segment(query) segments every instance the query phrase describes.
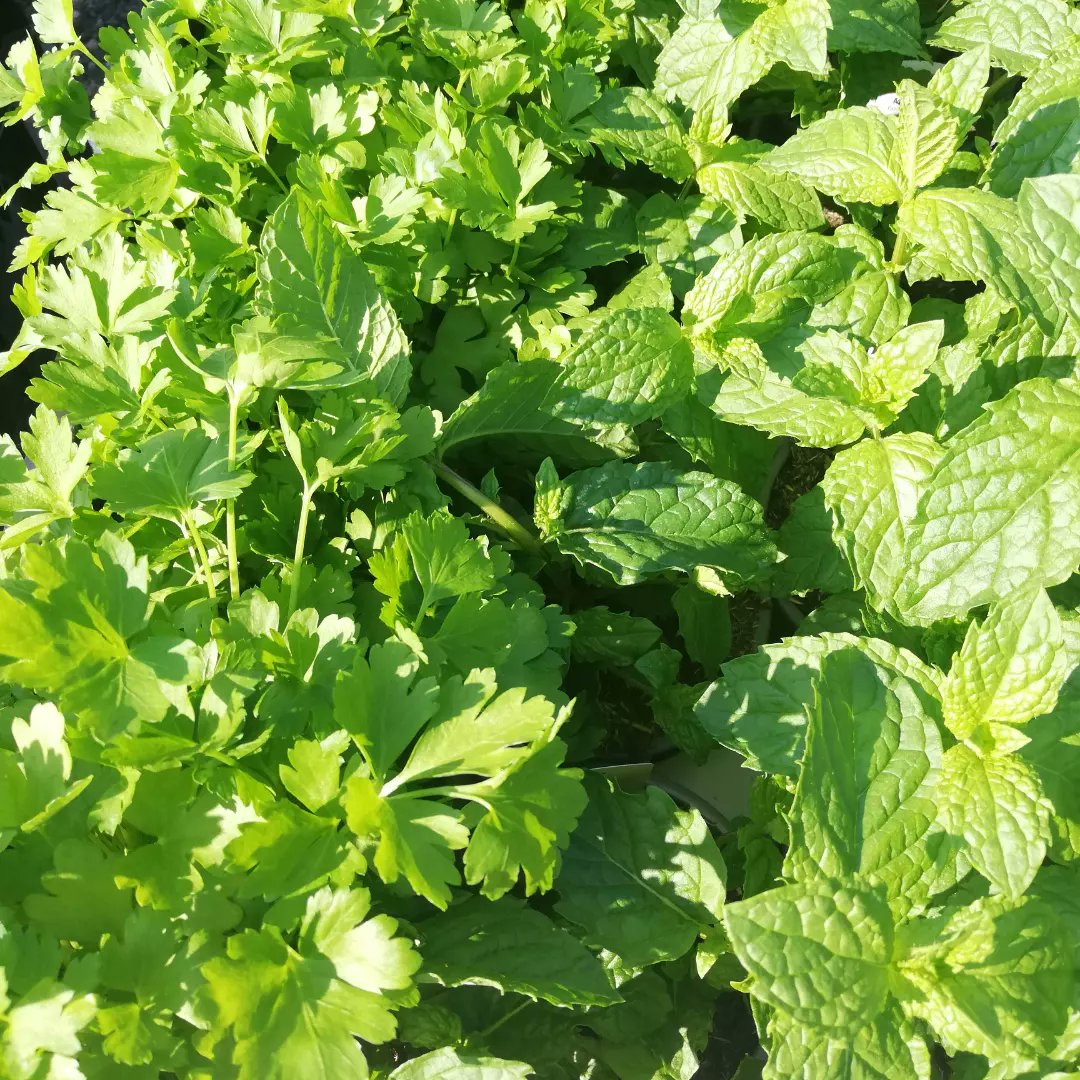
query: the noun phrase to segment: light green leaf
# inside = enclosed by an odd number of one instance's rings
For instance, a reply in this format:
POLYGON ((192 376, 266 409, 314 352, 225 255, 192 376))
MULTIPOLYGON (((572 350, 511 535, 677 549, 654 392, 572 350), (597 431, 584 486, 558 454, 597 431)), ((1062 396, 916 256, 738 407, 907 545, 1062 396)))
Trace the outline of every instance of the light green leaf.
POLYGON ((728 5, 713 18, 685 17, 660 52, 657 64, 655 91, 668 100, 676 98, 694 110, 717 100, 722 107, 735 100, 742 92, 767 73, 773 61, 760 46, 752 33, 746 33, 761 8, 747 4, 728 5))
POLYGON ((279 765, 278 772, 283 784, 289 792, 311 811, 316 812, 337 796, 340 786, 341 751, 346 741, 343 732, 337 732, 321 742, 310 740, 298 740, 288 752, 290 765, 279 765))
POLYGON ((813 637, 795 637, 762 647, 759 651, 728 662, 723 668, 723 676, 708 687, 695 707, 696 716, 710 734, 745 757, 747 767, 792 778, 798 777, 798 765, 803 755, 807 712, 814 704, 814 681, 826 654, 855 647, 877 665, 894 672, 898 678, 910 681, 929 697, 937 695, 935 670, 908 651, 882 640, 843 633, 828 633, 813 637))
POLYGON ((1031 75, 1053 48, 1070 34, 1070 6, 1063 0, 971 0, 940 26, 930 43, 957 51, 988 45, 993 62, 1015 74, 1031 75))
POLYGON ((775 63, 783 63, 794 71, 804 71, 822 78, 828 73, 827 42, 831 21, 830 0, 784 0, 769 7, 755 22, 751 33, 758 48, 775 63))
POLYGON ((489 986, 560 1006, 584 1005, 601 1006, 617 1003, 622 998, 609 982, 601 962, 583 944, 538 911, 511 897, 492 902, 474 897, 454 907, 450 912, 420 926, 425 972, 444 986, 489 986))
POLYGON ((893 920, 885 900, 874 890, 855 882, 820 879, 773 889, 725 907, 724 921, 735 952, 751 977, 749 993, 785 1016, 815 1028, 835 1031, 839 1037, 849 1036, 885 1010, 888 1000, 888 972, 893 950, 893 920))
POLYGON ((417 780, 468 773, 490 775, 524 755, 521 747, 552 736, 561 721, 552 702, 541 695, 528 696, 525 689, 517 687, 497 694, 494 673, 489 670, 473 672, 467 680, 449 679, 441 689, 439 712, 417 741, 403 768, 383 793, 417 780))
POLYGON ((666 408, 689 393, 693 376, 693 353, 677 322, 663 309, 606 308, 577 322, 582 333, 568 354, 560 360, 564 369, 562 384, 566 389, 564 414, 569 406, 573 412, 596 423, 635 425, 659 416, 666 408))
POLYGON ((599 567, 620 583, 629 584, 654 574, 675 570, 688 573, 697 566, 711 566, 743 576, 757 575, 773 560, 775 549, 763 523, 761 507, 733 484, 699 472, 681 473, 663 461, 631 464, 615 463, 576 473, 561 481, 538 481, 537 523, 543 536, 583 564, 599 567))
POLYGON ((1080 36, 1072 36, 1051 53, 1021 86, 994 134, 995 149, 987 173, 991 190, 1002 196, 1016 196, 1025 178, 1074 171, 1080 151, 1080 36))
POLYGON ((891 150, 890 169, 898 183, 904 198, 909 198, 917 190, 930 184, 940 176, 952 159, 966 130, 936 94, 911 80, 904 80, 898 85, 899 105, 895 136, 891 150))
POLYGON ((907 554, 909 545, 908 533, 923 488, 944 451, 930 436, 918 432, 863 441, 837 455, 822 481, 826 503, 834 514, 836 541, 845 554, 858 582, 877 606, 890 607, 896 591, 909 572, 907 554))
POLYGON ((967 126, 978 113, 982 105, 990 72, 990 60, 989 49, 984 45, 980 45, 954 58, 936 70, 929 81, 928 88, 939 101, 953 108, 962 127, 967 126))
POLYGON ((1074 864, 1080 857, 1080 719, 1080 673, 1075 671, 1063 689, 1055 711, 1031 721, 1024 727, 1024 734, 1031 740, 1019 749, 1018 754, 1033 772, 1043 792, 1053 807, 1050 823, 1050 849, 1057 860, 1074 864))
POLYGON ((818 197, 812 187, 803 183, 796 176, 778 175, 757 163, 733 159, 712 161, 697 173, 697 183, 702 193, 716 196, 745 216, 752 217, 771 228, 784 231, 817 229, 824 226, 824 217, 818 197))
POLYGON ((551 889, 560 865, 560 854, 586 804, 580 770, 561 768, 567 747, 557 738, 503 769, 488 780, 457 789, 457 794, 483 807, 485 812, 474 828, 464 859, 465 879, 470 884, 480 884, 482 894, 493 900, 505 895, 523 876, 526 895, 551 889))
POLYGON ((351 670, 339 673, 334 690, 335 721, 352 736, 368 763, 377 781, 384 781, 393 765, 419 732, 434 715, 438 707, 438 687, 434 678, 415 679, 420 661, 416 654, 404 643, 392 639, 372 647, 367 657, 357 654, 351 670))
POLYGON ((406 990, 411 987, 413 976, 421 966, 421 960, 407 937, 395 935, 399 925, 396 920, 385 915, 369 917, 370 896, 364 889, 338 890, 324 887, 308 898, 300 930, 300 950, 311 955, 317 952, 331 961, 337 978, 357 988, 375 993, 406 990))
POLYGON ((398 405, 404 398, 411 375, 408 342, 389 303, 385 300, 363 262, 321 209, 295 193, 280 205, 266 226, 262 242, 263 259, 260 265, 260 302, 264 313, 272 317, 280 334, 305 340, 308 358, 326 361, 335 369, 331 375, 322 371, 310 385, 299 372, 296 384, 316 388, 353 386, 366 381, 379 395, 398 405))
POLYGON ((624 794, 596 781, 589 784, 589 802, 564 857, 564 865, 556 884, 558 913, 582 928, 587 942, 616 953, 628 967, 677 959, 691 948, 701 931, 719 919, 725 899, 725 865, 704 821, 698 811, 679 811, 668 796, 651 786, 643 796, 624 794))
POLYGON ((842 52, 878 52, 895 53, 909 57, 921 57, 924 51, 921 44, 920 10, 918 0, 830 0, 832 28, 829 34, 829 49, 842 52))
POLYGON ((1066 1024, 1073 978, 1072 961, 1063 926, 1053 910, 1040 900, 990 897, 964 908, 948 910, 932 920, 911 924, 910 931, 898 941, 899 967, 911 986, 902 998, 905 1012, 926 1022, 948 1053, 967 1052, 1010 1064, 1010 1071, 1036 1067, 1038 1055, 1047 1053, 1066 1024))
POLYGON ((1041 177, 1025 180, 1018 201, 1023 241, 1027 246, 1028 258, 1039 283, 1031 289, 1035 297, 1039 285, 1048 289, 1055 302, 1052 310, 1042 313, 1044 328, 1059 331, 1064 320, 1069 333, 1075 335, 1080 327, 1080 175, 1071 174, 1041 177))
POLYGON ((662 191, 646 200, 638 214, 637 221, 641 251, 650 265, 658 266, 670 280, 672 289, 680 298, 690 289, 698 275, 705 273, 716 263, 718 258, 737 249, 743 241, 738 217, 725 203, 712 197, 675 199, 662 191))
POLYGON ((1045 591, 1038 587, 1019 590, 991 606, 985 621, 972 624, 941 688, 945 723, 959 740, 969 738, 977 728, 987 724, 1023 724, 1054 709, 1060 690, 1072 667, 1065 649, 1061 624, 1055 609, 1045 591))
POLYGON ((117 208, 100 205, 85 192, 67 188, 47 192, 45 199, 46 207, 36 215, 27 228, 27 233, 14 252, 10 271, 24 269, 52 252, 59 256, 71 255, 85 243, 108 232, 123 219, 123 212, 117 208))
POLYGON ((976 188, 938 188, 924 191, 900 208, 897 227, 912 241, 921 246, 920 255, 935 274, 949 280, 959 280, 990 284, 1037 318, 1044 329, 1051 333, 1061 322, 1054 291, 1041 275, 1031 274, 1033 240, 1026 233, 1017 204, 976 188))
POLYGON ((477 392, 461 404, 442 428, 440 444, 443 453, 468 440, 512 435, 522 438, 534 436, 585 437, 590 431, 590 417, 579 413, 573 400, 568 402, 564 387, 565 369, 555 361, 536 360, 528 363, 502 365, 492 371, 477 392))
POLYGON ((747 374, 734 371, 724 377, 723 382, 713 391, 714 382, 703 378, 699 383, 699 396, 715 415, 727 423, 748 426, 775 436, 789 437, 804 447, 831 447, 855 441, 865 432, 866 420, 862 413, 851 404, 829 394, 833 387, 818 388, 821 392, 811 393, 774 373, 756 356, 760 363, 747 374))
POLYGON ((181 518, 201 504, 234 498, 252 481, 251 474, 238 472, 229 468, 226 446, 197 429, 172 429, 146 439, 136 450, 123 452, 116 464, 98 467, 93 474, 95 494, 107 501, 114 512, 139 515, 158 515, 174 520, 181 518))
POLYGON ((463 1054, 450 1047, 444 1047, 413 1059, 401 1065, 390 1074, 389 1080, 525 1080, 534 1073, 530 1065, 498 1058, 463 1054))
POLYGON ((93 995, 79 992, 52 979, 42 979, 24 995, 12 1001, 5 992, 0 997, 5 1006, 5 1032, 0 1048, 0 1062, 6 1074, 16 1080, 33 1080, 38 1076, 77 1076, 77 1057, 85 1049, 79 1033, 94 1020, 97 1009, 93 995))
POLYGON ((33 0, 32 19, 34 27, 43 43, 63 46, 76 44, 79 40, 73 24, 73 0, 33 0))
POLYGON ((763 159, 762 165, 798 176, 824 193, 845 202, 864 202, 876 205, 886 205, 901 201, 904 195, 903 187, 893 168, 895 124, 882 113, 867 107, 856 106, 833 112, 802 129, 763 159))
POLYGON ((769 1024, 770 1045, 768 1062, 762 1075, 764 1080, 854 1080, 931 1080, 931 1056, 924 1037, 913 1022, 904 1016, 898 1005, 890 1002, 886 1009, 870 1022, 853 1031, 840 1033, 812 1027, 775 1013, 769 1024))
POLYGON ((958 744, 947 751, 943 759, 939 796, 940 819, 945 828, 966 841, 966 854, 974 867, 1002 893, 1013 898, 1019 898, 1031 883, 1044 860, 1051 808, 1042 792, 1033 771, 1018 756, 994 752, 980 754, 965 744, 958 744))
POLYGON ((937 705, 918 684, 874 663, 868 656, 853 649, 828 653, 822 661, 809 718, 805 754, 791 814, 791 840, 784 874, 799 880, 811 880, 818 874, 841 879, 857 877, 881 889, 895 911, 902 916, 928 899, 926 873, 934 859, 931 847, 936 815, 934 800, 942 751, 936 717, 937 705))
POLYGON ((765 235, 720 258, 706 275, 700 278, 686 297, 682 322, 696 335, 708 330, 732 332, 739 323, 763 322, 778 315, 793 301, 819 302, 827 299, 847 283, 859 261, 852 253, 841 250, 832 238, 809 232, 790 232, 765 235))
POLYGON ((684 132, 676 114, 658 97, 641 87, 619 87, 607 90, 590 111, 587 122, 589 138, 618 165, 624 161, 644 163, 654 170, 677 181, 685 180, 693 171, 693 162, 686 148, 684 132))
POLYGON ((6 527, 0 541, 0 548, 16 546, 53 521, 74 516, 76 501, 75 492, 86 473, 92 450, 91 440, 73 441, 70 420, 44 407, 38 409, 30 419, 29 432, 22 436, 22 453, 9 436, 0 436, 0 523, 6 527))
POLYGON ((453 898, 450 886, 460 884, 460 874, 455 863, 454 852, 466 847, 470 835, 460 813, 441 802, 407 795, 383 798, 369 779, 359 774, 347 781, 343 802, 350 831, 375 844, 374 865, 383 881, 391 885, 403 877, 415 893, 444 910, 453 898))
POLYGON ((331 1080, 346 1075, 365 1077, 368 1069, 356 1035, 374 1043, 392 1039, 396 1025, 386 999, 338 980, 330 961, 320 955, 305 958, 288 946, 273 929, 265 928, 260 931, 248 930, 229 938, 227 955, 217 956, 200 967, 215 1013, 214 1034, 218 1040, 229 1031, 233 1041, 231 1058, 240 1080, 284 1080, 300 1071, 316 1080, 331 1080))
POLYGON ((1033 378, 1019 386, 953 439, 925 485, 907 532, 907 572, 895 593, 897 606, 908 618, 921 622, 961 615, 972 608, 1032 585, 1048 586, 1066 580, 1080 561, 1080 393, 1071 384, 1033 378))

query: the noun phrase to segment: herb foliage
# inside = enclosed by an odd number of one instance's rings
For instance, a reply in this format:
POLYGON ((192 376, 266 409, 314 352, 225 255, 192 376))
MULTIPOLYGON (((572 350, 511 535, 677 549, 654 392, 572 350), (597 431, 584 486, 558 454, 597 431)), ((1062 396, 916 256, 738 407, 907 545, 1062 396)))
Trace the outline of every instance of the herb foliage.
POLYGON ((24 325, 0 369, 44 357, 28 432, 0 446, 0 1072, 11 1080, 359 1078, 693 1078, 708 1043, 733 1042, 742 990, 769 1058, 711 1057, 707 1075, 816 1080, 1068 1080, 1079 1058, 1080 822, 1080 390, 1074 365, 1080 331, 1080 11, 1068 0, 722 0, 152 0, 92 56, 74 32, 70 0, 34 0, 39 40, 15 45, 0 72, 5 121, 32 120, 47 152, 20 186, 51 185, 15 256, 24 325), (699 758, 720 743, 757 773, 747 813, 731 823, 652 787, 624 791, 603 767, 642 759, 666 744, 699 758), (104 70, 92 102, 78 78, 89 62, 104 70))

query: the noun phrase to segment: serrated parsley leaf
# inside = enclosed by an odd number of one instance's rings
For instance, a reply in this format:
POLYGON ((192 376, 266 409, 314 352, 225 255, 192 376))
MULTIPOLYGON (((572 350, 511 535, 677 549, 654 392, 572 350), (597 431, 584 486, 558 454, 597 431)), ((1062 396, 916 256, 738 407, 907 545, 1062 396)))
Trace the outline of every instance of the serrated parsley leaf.
POLYGON ((173 429, 147 439, 136 451, 123 453, 116 464, 97 468, 94 472, 94 490, 115 512, 133 514, 155 514, 174 520, 182 518, 202 503, 222 501, 236 496, 253 480, 252 475, 229 469, 227 448, 198 429, 173 429))
POLYGON ((56 695, 61 707, 79 727, 104 740, 120 732, 160 721, 170 708, 187 709, 184 687, 190 680, 189 649, 179 636, 149 631, 148 565, 126 542, 107 534, 94 550, 77 540, 23 549, 23 578, 17 586, 8 579, 0 591, 0 655, 5 656, 4 673, 24 685, 56 695))

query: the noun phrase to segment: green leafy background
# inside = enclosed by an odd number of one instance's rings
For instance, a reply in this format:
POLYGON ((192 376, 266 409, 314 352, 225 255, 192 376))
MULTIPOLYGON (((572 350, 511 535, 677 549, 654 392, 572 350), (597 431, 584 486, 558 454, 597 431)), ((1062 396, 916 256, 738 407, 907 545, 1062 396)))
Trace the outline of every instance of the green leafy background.
POLYGON ((3 121, 34 123, 46 155, 8 193, 49 185, 13 257, 22 330, 0 360, 0 373, 35 358, 29 431, 0 441, 0 1066, 10 1080, 356 1080, 691 1080, 695 1075, 742 1080, 1069 1080, 1080 1057, 1076 954, 1080 933, 1080 381, 1080 10, 1069 0, 525 0, 150 0, 92 54, 74 32, 70 0, 34 0, 34 31, 0 66, 3 121), (730 821, 705 793, 646 783, 642 761, 733 752, 754 775, 748 804, 730 821), (79 77, 93 63, 105 79, 91 100, 79 77))

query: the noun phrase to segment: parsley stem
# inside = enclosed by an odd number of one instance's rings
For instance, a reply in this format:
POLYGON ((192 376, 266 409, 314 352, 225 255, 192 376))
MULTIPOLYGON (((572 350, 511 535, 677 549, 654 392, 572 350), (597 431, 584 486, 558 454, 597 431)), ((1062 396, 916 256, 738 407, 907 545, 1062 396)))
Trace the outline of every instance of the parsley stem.
POLYGON ((199 529, 195 522, 188 514, 184 513, 181 518, 186 525, 185 530, 196 550, 201 564, 209 597, 213 601, 217 601, 217 592, 209 557, 199 529))
MULTIPOLYGON (((236 532, 235 496, 226 501, 226 539, 228 572, 230 595, 232 599, 237 599, 240 594, 236 532)), ((230 388, 228 395, 228 468, 231 474, 235 469, 237 455, 238 395, 230 388)))
POLYGON ((262 156, 259 160, 283 193, 288 195, 289 191, 288 187, 270 163, 267 156, 262 156))
POLYGON ((439 461, 433 461, 432 466, 437 475, 460 494, 475 504, 496 526, 523 549, 535 553, 542 553, 544 549, 542 543, 523 525, 514 517, 455 471, 439 461))
POLYGON ((526 999, 509 1010, 494 1022, 484 1029, 476 1034, 475 1039, 477 1040, 485 1038, 493 1033, 526 1008, 536 1003, 530 999, 526 999))
POLYGON ((511 258, 507 266, 506 275, 509 279, 512 277, 517 264, 520 250, 520 239, 514 240, 511 258))
POLYGON ((286 622, 296 609, 300 592, 302 563, 304 556, 311 504, 315 489, 308 486, 305 481, 303 490, 300 514, 294 551, 290 588, 289 603, 286 615, 286 622))
POLYGON ((79 52, 87 58, 102 72, 108 76, 110 70, 80 41, 76 47, 79 52))

